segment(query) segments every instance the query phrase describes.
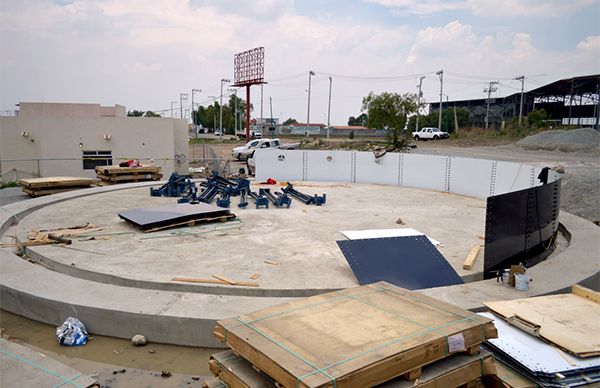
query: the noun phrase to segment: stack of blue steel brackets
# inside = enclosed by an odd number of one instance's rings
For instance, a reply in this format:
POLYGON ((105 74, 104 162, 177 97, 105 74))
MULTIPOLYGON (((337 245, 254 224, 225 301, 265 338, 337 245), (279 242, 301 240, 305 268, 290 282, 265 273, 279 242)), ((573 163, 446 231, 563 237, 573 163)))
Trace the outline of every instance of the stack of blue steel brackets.
POLYGON ((485 347, 493 353, 495 357, 502 361, 539 385, 545 387, 577 387, 600 382, 600 356, 582 358, 569 354, 550 344, 515 327, 490 313, 480 313, 480 315, 494 319, 494 324, 498 331, 498 338, 485 341, 485 347))
POLYGON ((413 290, 460 284, 464 283, 457 273, 425 235, 415 236, 359 239, 336 241, 361 285, 374 283, 380 281, 385 281, 397 286, 413 290))

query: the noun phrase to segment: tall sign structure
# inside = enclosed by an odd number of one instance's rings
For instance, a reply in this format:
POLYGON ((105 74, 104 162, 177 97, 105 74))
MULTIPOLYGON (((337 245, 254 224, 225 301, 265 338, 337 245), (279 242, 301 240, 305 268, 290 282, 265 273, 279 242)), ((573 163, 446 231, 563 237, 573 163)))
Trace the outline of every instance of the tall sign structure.
POLYGON ((264 84, 264 47, 258 47, 234 55, 234 86, 239 87, 246 86, 246 141, 250 140, 250 85, 264 84))

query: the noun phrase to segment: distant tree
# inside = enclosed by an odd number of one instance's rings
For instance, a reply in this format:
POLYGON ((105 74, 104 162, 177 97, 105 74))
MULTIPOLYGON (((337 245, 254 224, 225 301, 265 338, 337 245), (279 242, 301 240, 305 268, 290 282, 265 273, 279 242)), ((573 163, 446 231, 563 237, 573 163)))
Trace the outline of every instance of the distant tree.
POLYGON ((283 125, 286 126, 291 124, 295 124, 299 122, 295 119, 293 118, 289 118, 283 122, 283 125))
MULTIPOLYGON (((446 130, 450 133, 456 132, 454 114, 455 109, 456 111, 456 117, 458 122, 459 128, 466 128, 469 124, 469 113, 466 109, 450 107, 452 108, 444 108, 442 120, 442 130, 446 130), (448 123, 448 128, 446 128, 446 123, 448 123), (446 115, 448 116, 446 121, 446 115)), ((419 116, 419 129, 426 127, 438 127, 439 111, 433 111, 428 114, 419 116)), ((416 115, 414 115, 409 118, 408 128, 411 132, 415 130, 416 120, 416 115)))
POLYGON ((368 96, 364 97, 362 103, 362 111, 367 113, 367 126, 371 128, 382 128, 387 130, 388 139, 394 147, 401 147, 406 141, 406 133, 404 141, 401 141, 400 136, 401 131, 406 127, 408 115, 416 112, 417 106, 417 98, 416 94, 409 93, 403 94, 384 92, 378 95, 370 92, 368 96))
POLYGON ((367 123, 367 114, 363 113, 358 116, 359 117, 350 116, 348 120, 348 125, 351 126, 365 126, 367 123))
POLYGON ((127 116, 132 117, 143 117, 145 112, 137 110, 132 110, 134 111, 129 111, 127 112, 127 116))
POLYGON ((533 127, 540 128, 544 126, 545 122, 548 118, 548 116, 547 112, 543 109, 538 109, 531 111, 527 116, 527 118, 529 125, 533 127))
POLYGON ((146 111, 144 115, 146 117, 161 117, 161 115, 152 111, 146 111))

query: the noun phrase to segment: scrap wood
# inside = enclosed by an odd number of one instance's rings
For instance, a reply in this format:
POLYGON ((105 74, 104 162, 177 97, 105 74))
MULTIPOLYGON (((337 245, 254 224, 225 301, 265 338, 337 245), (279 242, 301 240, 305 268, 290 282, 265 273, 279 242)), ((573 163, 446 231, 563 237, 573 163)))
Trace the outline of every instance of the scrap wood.
POLYGON ((473 264, 482 246, 479 244, 477 244, 472 247, 467 256, 463 264, 463 269, 467 270, 471 270, 473 266, 473 264))
POLYGON ((215 279, 191 278, 176 277, 171 279, 171 281, 180 282, 199 283, 220 284, 240 286, 255 287, 259 287, 259 282, 236 281, 235 284, 232 284, 220 279, 214 278, 215 279))
POLYGON ((236 283, 236 281, 230 279, 222 275, 211 274, 213 275, 210 275, 215 278, 223 281, 230 284, 231 285, 235 285, 236 283))
POLYGON ((260 277, 262 276, 260 274, 254 273, 256 274, 252 274, 249 278, 254 280, 259 278, 260 277))
POLYGON ((268 260, 264 260, 264 263, 274 265, 280 265, 281 263, 276 261, 268 260))

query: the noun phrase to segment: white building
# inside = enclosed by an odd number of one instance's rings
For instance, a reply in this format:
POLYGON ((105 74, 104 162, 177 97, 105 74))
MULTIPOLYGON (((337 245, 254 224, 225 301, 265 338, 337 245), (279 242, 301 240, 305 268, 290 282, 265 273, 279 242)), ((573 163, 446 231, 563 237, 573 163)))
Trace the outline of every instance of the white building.
POLYGON ((48 103, 19 103, 20 111, 17 117, 0 117, 0 172, 2 181, 13 181, 24 177, 41 176, 80 176, 95 177, 94 166, 117 164, 122 160, 138 159, 144 164, 153 164, 162 168, 163 174, 167 177, 174 171, 187 174, 188 170, 187 155, 188 151, 187 124, 186 119, 133 117, 127 117, 124 106, 105 107, 94 104, 48 103))

